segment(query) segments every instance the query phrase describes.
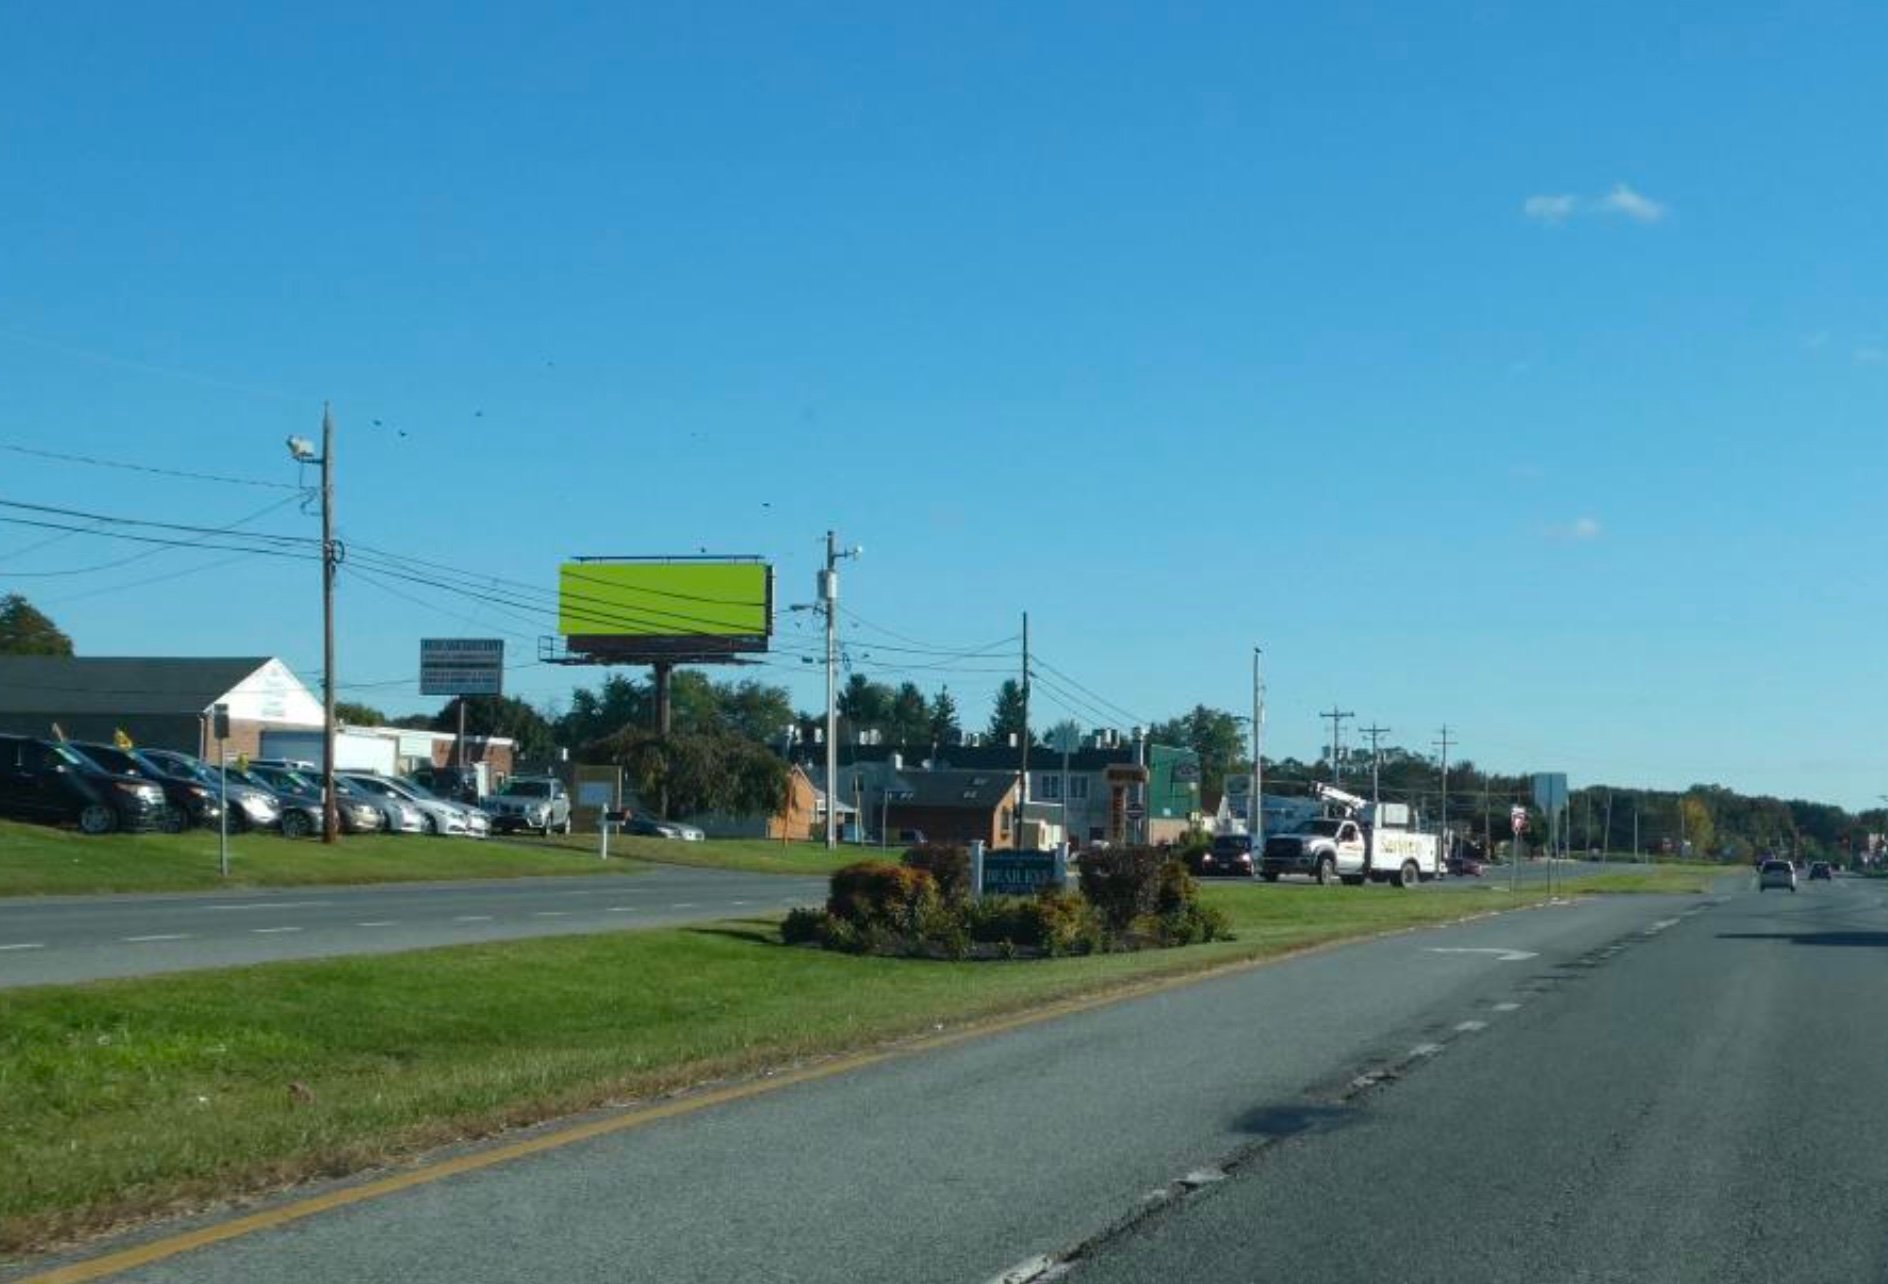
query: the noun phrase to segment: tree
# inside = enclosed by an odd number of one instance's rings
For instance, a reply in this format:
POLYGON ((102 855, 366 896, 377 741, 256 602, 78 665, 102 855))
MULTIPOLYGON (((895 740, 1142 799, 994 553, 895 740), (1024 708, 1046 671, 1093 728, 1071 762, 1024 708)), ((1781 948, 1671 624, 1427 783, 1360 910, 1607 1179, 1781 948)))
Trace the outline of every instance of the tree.
POLYGON ((348 701, 336 701, 335 714, 337 722, 357 726, 389 726, 387 715, 380 710, 364 703, 348 701))
POLYGON ((785 687, 766 684, 750 678, 735 684, 719 684, 721 720, 732 731, 756 742, 772 746, 779 745, 786 730, 793 725, 795 717, 789 692, 785 687))
POLYGON ((1024 728, 1026 708, 1024 693, 1020 683, 1012 678, 1004 681, 997 693, 989 726, 989 733, 992 739, 1000 744, 1006 744, 1012 735, 1020 735, 1024 728))
POLYGON ((583 761, 621 765, 637 795, 664 815, 689 816, 717 812, 739 815, 776 811, 785 801, 790 769, 777 754, 745 737, 726 731, 703 733, 677 731, 665 739, 651 729, 631 727, 583 747, 578 754, 583 761))
POLYGON ((1155 724, 1149 730, 1149 741, 1190 749, 1198 756, 1201 774, 1202 807, 1216 807, 1226 776, 1233 773, 1250 774, 1250 759, 1244 756, 1244 733, 1237 718, 1225 711, 1197 704, 1194 709, 1179 717, 1155 724))
POLYGON ((0 654, 71 657, 74 653, 73 642, 49 617, 35 608, 20 594, 10 594, 0 598, 0 654))
POLYGON ((885 684, 873 682, 860 673, 854 672, 836 698, 837 712, 857 728, 884 728, 890 723, 895 696, 892 688, 885 684))
MULTIPOLYGON (((550 723, 528 702, 514 697, 492 696, 464 696, 466 732, 468 736, 513 738, 519 758, 539 758, 547 756, 555 746, 556 738, 550 723)), ((433 717, 432 726, 435 731, 457 732, 460 699, 453 699, 433 717)))
POLYGON ((928 714, 928 729, 930 742, 938 745, 955 744, 961 740, 962 734, 956 702, 945 687, 940 690, 930 703, 928 714))
POLYGON ((927 745, 930 741, 930 720, 928 703, 915 683, 908 681, 900 685, 892 700, 886 735, 887 740, 898 745, 927 745))

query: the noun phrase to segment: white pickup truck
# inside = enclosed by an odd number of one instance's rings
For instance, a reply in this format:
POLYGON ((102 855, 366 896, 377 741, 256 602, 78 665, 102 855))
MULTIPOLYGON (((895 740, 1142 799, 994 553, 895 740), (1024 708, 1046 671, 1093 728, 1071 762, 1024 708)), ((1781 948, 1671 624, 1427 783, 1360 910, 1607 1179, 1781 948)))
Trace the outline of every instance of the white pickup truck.
POLYGON ((1303 874, 1324 885, 1336 881, 1358 886, 1367 881, 1389 881, 1402 888, 1444 873, 1437 836, 1409 829, 1409 808, 1403 804, 1375 804, 1327 785, 1315 784, 1312 791, 1322 800, 1335 806, 1344 814, 1313 820, 1296 832, 1267 837, 1258 872, 1265 881, 1274 882, 1285 874, 1303 874))

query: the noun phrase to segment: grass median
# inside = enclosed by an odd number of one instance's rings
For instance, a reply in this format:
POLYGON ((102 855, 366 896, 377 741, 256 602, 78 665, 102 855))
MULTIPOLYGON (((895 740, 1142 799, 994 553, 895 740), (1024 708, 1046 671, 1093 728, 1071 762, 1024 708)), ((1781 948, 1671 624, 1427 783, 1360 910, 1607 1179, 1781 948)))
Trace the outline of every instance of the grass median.
POLYGON ((1198 972, 1382 931, 1431 924, 1542 901, 1546 892, 1477 888, 1433 896, 1380 888, 1208 886, 1203 894, 1229 913, 1238 940, 1180 949, 1025 962, 945 963, 852 956, 779 946, 773 917, 656 931, 564 937, 0 993, 0 1196, 0 1252, 14 1255, 135 1219, 315 1178, 345 1175, 453 1142, 817 1056, 837 1054, 1169 976, 1198 972))
POLYGON ((856 846, 829 853, 821 845, 760 840, 713 840, 691 843, 641 838, 612 837, 608 862, 600 861, 596 835, 560 837, 496 836, 483 840, 406 835, 343 835, 334 846, 260 833, 231 835, 231 876, 220 877, 217 832, 194 829, 181 834, 116 834, 89 837, 73 830, 0 821, 0 897, 206 890, 618 873, 647 861, 764 873, 821 875, 862 857, 856 846))

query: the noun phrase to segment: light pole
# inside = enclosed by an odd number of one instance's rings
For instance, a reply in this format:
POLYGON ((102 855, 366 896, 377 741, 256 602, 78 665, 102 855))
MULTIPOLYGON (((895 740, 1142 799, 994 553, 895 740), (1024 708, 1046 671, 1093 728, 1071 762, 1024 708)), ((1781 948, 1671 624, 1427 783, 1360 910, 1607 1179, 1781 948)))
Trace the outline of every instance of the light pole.
POLYGON ((1248 828, 1253 848, 1262 855, 1264 842, 1263 801, 1262 789, 1263 781, 1262 755, 1264 746, 1265 692, 1262 669, 1262 647, 1253 646, 1252 793, 1249 805, 1248 828))
POLYGON ((334 782, 336 681, 335 676, 334 583, 339 558, 333 535, 333 445, 334 429, 330 406, 324 403, 320 455, 306 438, 292 436, 286 441, 291 457, 302 463, 318 463, 321 471, 320 491, 322 532, 321 541, 323 625, 323 816, 322 841, 327 845, 337 842, 338 816, 334 782))
POLYGON ((859 557, 863 551, 862 545, 840 552, 834 531, 826 532, 826 563, 818 582, 818 601, 825 614, 826 666, 826 775, 825 846, 829 851, 837 848, 836 807, 838 737, 837 733, 836 686, 837 651, 836 608, 838 594, 837 564, 842 559, 859 557))

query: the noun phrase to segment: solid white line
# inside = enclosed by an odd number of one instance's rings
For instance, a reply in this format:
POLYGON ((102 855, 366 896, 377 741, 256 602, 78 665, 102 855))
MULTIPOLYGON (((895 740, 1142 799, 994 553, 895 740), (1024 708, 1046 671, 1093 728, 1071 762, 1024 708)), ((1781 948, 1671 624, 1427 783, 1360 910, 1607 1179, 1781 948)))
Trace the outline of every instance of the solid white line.
POLYGON ((1477 1032, 1487 1028, 1487 1023, 1479 1020, 1465 1020, 1454 1027, 1457 1032, 1468 1033, 1477 1032))
POLYGON ((325 907, 333 902, 319 901, 294 902, 282 902, 231 903, 203 906, 204 909, 222 911, 277 910, 286 908, 325 907))
POLYGON ((0 945, 0 951, 19 951, 40 949, 45 948, 44 943, 16 943, 0 945))
POLYGON ((261 929, 250 929, 255 934, 278 934, 299 932, 305 929, 298 926, 278 926, 261 929))
POLYGON ((467 915, 455 917, 452 921, 457 922, 485 922, 492 921, 493 916, 483 915, 467 915))
POLYGON ((191 939, 188 934, 153 934, 120 938, 124 941, 135 943, 182 940, 191 939))
POLYGON ((381 927, 397 925, 397 921, 393 920, 386 920, 382 921, 364 921, 354 924, 359 927, 381 927))

